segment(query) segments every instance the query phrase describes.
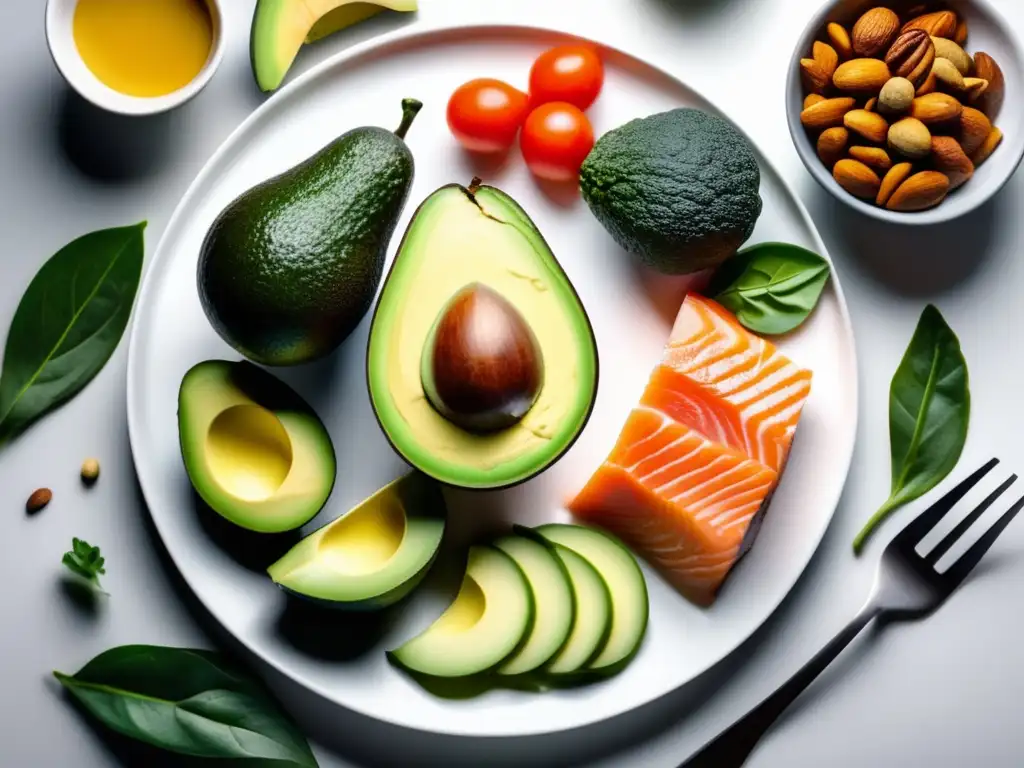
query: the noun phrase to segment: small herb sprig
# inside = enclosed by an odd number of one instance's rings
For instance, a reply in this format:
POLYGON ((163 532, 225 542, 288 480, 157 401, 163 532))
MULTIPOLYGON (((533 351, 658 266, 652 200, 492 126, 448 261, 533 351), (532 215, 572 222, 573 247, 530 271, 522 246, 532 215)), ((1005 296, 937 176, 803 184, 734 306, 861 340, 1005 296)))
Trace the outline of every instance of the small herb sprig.
POLYGON ((67 567, 75 575, 88 582, 99 591, 103 591, 100 585, 99 576, 106 573, 104 565, 105 559, 101 554, 99 546, 92 546, 87 542, 78 538, 72 538, 72 550, 65 553, 62 560, 63 565, 67 567))

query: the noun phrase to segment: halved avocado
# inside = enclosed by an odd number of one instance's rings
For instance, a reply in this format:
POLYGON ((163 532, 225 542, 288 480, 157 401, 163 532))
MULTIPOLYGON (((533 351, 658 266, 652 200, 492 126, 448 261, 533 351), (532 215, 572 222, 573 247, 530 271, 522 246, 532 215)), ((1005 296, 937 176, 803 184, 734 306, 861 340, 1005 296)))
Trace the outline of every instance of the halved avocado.
POLYGON ((649 605, 646 583, 635 557, 624 545, 600 531, 576 525, 548 524, 533 529, 549 541, 570 549, 587 560, 604 580, 611 597, 612 615, 609 635, 600 653, 586 665, 586 671, 604 675, 614 674, 625 666, 637 652, 644 638, 648 621, 649 605))
POLYGON ((551 659, 567 641, 574 623, 575 607, 568 573, 560 558, 547 546, 528 538, 513 535, 500 538, 492 544, 515 560, 525 576, 531 590, 535 609, 534 621, 530 632, 523 645, 498 667, 497 673, 503 675, 519 675, 535 670, 551 659))
POLYGON ((392 604, 406 596, 421 582, 435 560, 445 527, 446 507, 440 487, 426 476, 414 472, 392 482, 336 520, 307 536, 267 570, 272 580, 291 593, 345 608, 364 610, 376 610, 392 604))
POLYGON ((197 364, 184 377, 179 390, 178 411, 180 445, 186 469, 194 488, 209 507, 234 524, 250 530, 267 533, 282 532, 301 527, 320 511, 330 494, 336 478, 336 461, 332 440, 318 417, 302 398, 282 382, 251 363, 213 360, 197 364))
POLYGON ((534 609, 531 593, 525 577, 513 559, 501 551, 487 546, 470 547, 465 577, 458 595, 442 616, 423 632, 387 654, 389 659, 412 672, 438 677, 464 677, 490 670, 515 651, 529 632, 533 621, 534 609))
MULTIPOLYGON (((595 401, 598 371, 597 349, 590 322, 575 290, 536 226, 522 208, 504 192, 475 182, 468 188, 456 185, 442 187, 427 198, 414 215, 385 282, 372 320, 367 357, 367 377, 372 403, 382 429, 394 448, 413 466, 444 483, 465 488, 488 489, 506 487, 534 477, 561 457, 583 430, 595 401), (497 429, 474 431, 468 418, 460 425, 442 413, 424 386, 424 355, 437 332, 439 322, 474 298, 491 308, 475 329, 460 329, 455 321, 446 350, 447 371, 476 370, 457 356, 474 347, 484 355, 490 342, 474 343, 497 325, 506 332, 511 324, 500 317, 514 315, 533 335, 539 354, 529 354, 530 361, 544 360, 539 377, 526 370, 529 381, 541 381, 525 412, 515 414, 515 422, 497 429)), ((506 378, 500 360, 489 379, 496 389, 506 378)), ((515 354, 515 341, 529 335, 505 332, 502 341, 515 354)), ((460 399, 483 402, 490 393, 470 389, 460 399)), ((458 390, 458 381, 448 383, 458 390)))
POLYGON ((273 91, 281 84, 304 42, 311 42, 370 17, 381 10, 387 9, 408 12, 417 10, 417 0, 374 0, 370 3, 359 0, 258 0, 251 29, 250 52, 254 75, 261 90, 273 91))
POLYGON ((559 652, 555 655, 543 670, 551 676, 574 675, 599 654, 605 643, 611 626, 611 601, 606 585, 592 565, 585 559, 572 550, 557 544, 551 544, 553 550, 565 566, 570 579, 574 597, 575 613, 573 626, 568 639, 559 652))

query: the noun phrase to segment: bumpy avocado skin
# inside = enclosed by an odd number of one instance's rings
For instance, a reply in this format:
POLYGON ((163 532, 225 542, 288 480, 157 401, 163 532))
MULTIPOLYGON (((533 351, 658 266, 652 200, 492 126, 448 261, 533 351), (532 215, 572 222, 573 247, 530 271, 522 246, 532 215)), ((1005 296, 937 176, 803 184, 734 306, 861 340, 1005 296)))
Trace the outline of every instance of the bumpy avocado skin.
POLYGON ((631 121, 601 137, 581 168, 581 192, 593 213, 621 247, 637 255, 647 265, 666 274, 687 274, 716 266, 733 254, 750 236, 763 207, 759 193, 760 175, 754 152, 745 138, 726 121, 696 109, 681 108, 631 121))
POLYGON ((383 128, 363 127, 348 132, 299 165, 241 195, 222 212, 207 234, 198 263, 198 290, 208 318, 220 335, 247 358, 266 365, 294 365, 328 355, 351 333, 368 310, 381 279, 387 246, 410 191, 414 170, 413 156, 402 139, 383 128))

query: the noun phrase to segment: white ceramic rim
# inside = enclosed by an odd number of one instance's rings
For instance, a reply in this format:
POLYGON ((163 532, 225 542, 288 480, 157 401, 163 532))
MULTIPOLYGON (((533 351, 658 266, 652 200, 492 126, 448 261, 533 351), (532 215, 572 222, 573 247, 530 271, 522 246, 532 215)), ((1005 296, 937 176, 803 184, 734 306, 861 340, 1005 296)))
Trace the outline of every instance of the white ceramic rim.
MULTIPOLYGON (((937 224, 957 219, 977 209, 998 194, 1013 176, 1024 158, 1024 142, 1020 143, 1015 157, 1005 165, 1005 175, 984 194, 972 197, 970 205, 960 206, 941 205, 926 211, 907 213, 891 211, 863 201, 844 191, 820 161, 799 119, 799 112, 793 108, 793 93, 803 93, 799 72, 799 62, 817 30, 824 28, 836 7, 843 0, 828 0, 806 26, 800 36, 789 65, 784 98, 789 130, 797 153, 804 165, 821 187, 842 203, 870 217, 887 222, 906 225, 926 225, 937 224)), ((995 20, 1011 42, 1017 61, 1024 61, 1024 48, 1019 37, 1000 11, 987 0, 966 0, 965 4, 975 5, 995 20)), ((1004 111, 1011 105, 1003 104, 1004 111)))
MULTIPOLYGON (((168 223, 165 232, 174 232, 193 198, 202 188, 221 157, 231 151, 238 138, 282 99, 341 63, 364 56, 377 47, 388 47, 399 42, 409 42, 455 31, 468 35, 532 34, 588 41, 628 58, 645 63, 668 79, 698 95, 720 115, 725 115, 714 102, 672 74, 665 64, 595 38, 585 38, 556 29, 534 25, 496 24, 429 24, 418 22, 411 26, 366 41, 341 52, 312 68, 284 87, 246 118, 225 140, 190 185, 168 223)), ((457 718, 451 720, 451 727, 423 729, 335 701, 330 693, 314 679, 297 674, 258 649, 244 637, 230 633, 247 651, 287 678, 335 706, 340 706, 375 720, 406 729, 452 736, 481 737, 480 732, 459 729, 457 718)), ((836 294, 843 334, 849 339, 849 362, 855 372, 859 370, 855 338, 844 293, 835 273, 835 267, 815 226, 800 198, 767 157, 760 152, 765 166, 775 175, 797 209, 820 254, 828 261, 833 272, 832 287, 836 294)), ((133 324, 129 340, 127 372, 127 415, 129 439, 140 487, 148 505, 152 494, 135 458, 135 447, 142 442, 142 399, 146 396, 136 385, 134 371, 142 356, 135 351, 142 342, 138 324, 133 324)), ((831 512, 814 536, 814 544, 790 582, 784 585, 760 621, 752 626, 749 634, 722 648, 718 657, 710 662, 704 672, 718 664, 745 642, 778 608, 803 574, 832 521, 845 485, 845 481, 837 487, 829 504, 831 512)), ((157 284, 147 278, 154 265, 167 256, 165 249, 166 238, 162 237, 148 266, 138 298, 139 305, 149 300, 157 284)), ((567 729, 542 725, 528 730, 491 735, 487 738, 538 736, 567 729)), ((178 572, 208 613, 216 619, 216 614, 197 591, 171 551, 165 547, 178 572)), ((851 383, 853 406, 850 422, 854 436, 859 418, 859 383, 856 377, 851 383)), ((623 712, 600 713, 576 723, 571 728, 585 727, 614 718, 623 712)), ((837 459, 844 477, 848 479, 855 443, 852 439, 844 454, 837 459)), ((669 694, 699 677, 700 672, 687 681, 658 693, 636 706, 642 706, 669 694)), ((163 542, 164 536, 158 516, 149 514, 163 542)), ((753 142, 742 128, 730 121, 749 141, 753 142)))
POLYGON ((85 64, 75 44, 71 27, 78 0, 47 0, 45 26, 47 43, 54 63, 69 86, 90 103, 106 111, 129 116, 142 116, 162 113, 184 104, 200 92, 209 82, 223 59, 225 43, 221 0, 204 0, 213 21, 213 44, 206 62, 196 77, 185 86, 171 93, 156 97, 137 97, 118 92, 99 80, 85 64))

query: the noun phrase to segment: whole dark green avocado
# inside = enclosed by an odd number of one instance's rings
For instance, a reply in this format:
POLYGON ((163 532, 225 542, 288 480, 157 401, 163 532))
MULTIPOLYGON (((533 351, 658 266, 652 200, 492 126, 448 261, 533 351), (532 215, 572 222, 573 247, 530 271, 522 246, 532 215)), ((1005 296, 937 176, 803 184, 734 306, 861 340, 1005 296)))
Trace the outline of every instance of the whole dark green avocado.
POLYGON ((717 266, 736 251, 750 236, 763 207, 759 193, 760 175, 756 157, 748 141, 725 120, 695 109, 681 108, 632 121, 602 136, 581 167, 581 192, 593 213, 621 247, 637 255, 647 265, 665 274, 686 274, 717 266))
POLYGON ((406 202, 414 174, 414 159, 403 138, 422 105, 416 100, 404 99, 402 125, 393 133, 378 127, 359 127, 344 134, 302 163, 240 195, 220 214, 207 234, 199 257, 197 281, 201 302, 212 325, 229 344, 252 361, 268 365, 294 365, 326 356, 345 340, 368 311, 381 279, 387 246, 406 202))

